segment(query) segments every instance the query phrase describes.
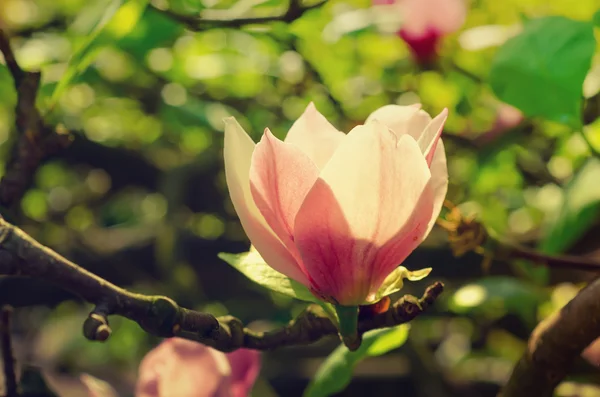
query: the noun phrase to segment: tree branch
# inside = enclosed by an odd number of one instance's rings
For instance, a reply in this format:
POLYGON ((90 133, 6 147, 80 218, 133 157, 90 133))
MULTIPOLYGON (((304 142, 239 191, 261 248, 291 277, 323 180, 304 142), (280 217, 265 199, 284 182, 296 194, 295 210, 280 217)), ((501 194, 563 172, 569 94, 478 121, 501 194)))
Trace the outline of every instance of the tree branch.
POLYGON ((530 337, 527 350, 515 367, 508 381, 500 395, 504 397, 551 397, 555 388, 566 375, 574 362, 580 355, 584 349, 600 336, 600 279, 597 279, 585 288, 555 315, 539 324, 530 337))
POLYGON ((509 260, 510 259, 522 259, 529 260, 535 263, 553 267, 573 269, 596 272, 600 272, 600 262, 592 259, 571 255, 549 255, 521 245, 515 242, 508 241, 490 233, 486 230, 485 226, 473 217, 465 217, 455 205, 447 200, 444 205, 449 211, 445 219, 439 219, 437 223, 448 232, 449 242, 454 255, 459 257, 470 251, 476 252, 490 258, 509 260), (493 251, 489 247, 493 247, 493 251))
POLYGON ((0 205, 9 207, 19 202, 23 195, 32 183, 37 169, 42 161, 48 156, 67 146, 70 140, 68 134, 45 125, 41 115, 36 106, 36 98, 41 76, 40 72, 30 72, 22 70, 17 61, 6 34, 0 29, 0 51, 4 56, 7 66, 13 78, 17 96, 17 103, 15 111, 16 117, 16 124, 19 135, 10 153, 10 157, 6 165, 6 171, 0 182, 0 205))
MULTIPOLYGON (((294 345, 311 343, 325 336, 337 334, 337 327, 318 306, 309 308, 295 320, 283 328, 268 332, 254 332, 244 327, 240 320, 230 316, 216 318, 212 315, 182 308, 171 299, 163 296, 149 296, 133 293, 116 286, 78 266, 50 249, 40 244, 20 229, 0 219, 0 274, 26 276, 40 278, 55 283, 96 306, 84 323, 84 335, 91 340, 106 340, 111 333, 108 321, 108 315, 119 315, 135 321, 146 331, 159 337, 171 337, 176 336, 200 342, 222 351, 231 351, 242 347, 261 350, 294 345)), ((410 321, 429 307, 443 290, 443 285, 438 282, 429 287, 420 299, 410 296, 403 297, 386 312, 361 320, 358 327, 361 333, 378 328, 389 327, 410 321)))
POLYGON ((506 251, 506 255, 510 258, 515 259, 523 259, 527 260, 550 267, 566 268, 580 270, 596 272, 600 272, 600 262, 588 258, 572 255, 550 255, 516 244, 500 243, 505 245, 501 247, 506 251))
POLYGON ((15 360, 13 354, 11 336, 11 321, 12 309, 6 305, 0 311, 0 339, 5 387, 5 397, 18 397, 18 389, 15 368, 15 360))
POLYGON ((208 28, 217 27, 226 27, 233 28, 251 24, 259 24, 277 21, 290 23, 299 18, 305 13, 310 10, 318 8, 325 4, 328 0, 322 0, 314 4, 307 6, 302 6, 300 0, 290 0, 289 5, 286 11, 278 15, 257 17, 227 18, 208 19, 197 16, 179 14, 166 10, 161 10, 151 6, 155 10, 185 25, 189 30, 196 31, 200 31, 208 28))

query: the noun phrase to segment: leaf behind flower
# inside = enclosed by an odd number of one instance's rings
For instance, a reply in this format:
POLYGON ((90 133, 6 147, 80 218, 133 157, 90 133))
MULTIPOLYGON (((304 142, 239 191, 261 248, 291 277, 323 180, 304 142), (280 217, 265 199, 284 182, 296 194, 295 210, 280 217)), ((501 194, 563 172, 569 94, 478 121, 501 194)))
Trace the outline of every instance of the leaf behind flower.
POLYGON ((256 283, 273 291, 301 300, 309 302, 320 303, 320 301, 310 292, 308 288, 271 268, 255 250, 239 254, 223 253, 218 254, 219 258, 223 260, 235 268, 251 280, 256 283))

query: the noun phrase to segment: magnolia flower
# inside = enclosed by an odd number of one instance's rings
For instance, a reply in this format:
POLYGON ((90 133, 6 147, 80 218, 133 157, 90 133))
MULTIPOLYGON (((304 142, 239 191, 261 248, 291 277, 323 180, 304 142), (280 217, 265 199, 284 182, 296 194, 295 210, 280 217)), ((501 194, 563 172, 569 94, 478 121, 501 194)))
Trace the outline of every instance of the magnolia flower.
MULTIPOLYGON (((146 355, 140 365, 135 397, 245 397, 249 395, 260 369, 259 352, 251 350, 242 349, 226 354, 201 344, 183 339, 177 338, 171 338, 166 340, 146 355)), ((81 378, 88 389, 88 397, 117 397, 117 394, 111 386, 105 382, 83 374, 81 378)))
POLYGON ((333 127, 311 103, 291 128, 283 142, 266 129, 259 143, 255 144, 233 117, 226 119, 224 151, 226 177, 232 201, 243 227, 256 250, 272 268, 306 286, 320 299, 342 306, 354 306, 375 301, 378 290, 386 278, 428 235, 441 209, 448 185, 445 151, 440 137, 447 114, 447 109, 433 119, 418 106, 387 105, 377 110, 369 116, 364 125, 359 125, 346 134, 333 127))
POLYGON ((409 46, 415 57, 420 62, 427 62, 436 56, 438 43, 441 37, 456 31, 464 24, 467 9, 463 0, 373 0, 374 5, 390 5, 396 8, 402 19, 402 24, 398 34, 409 46))

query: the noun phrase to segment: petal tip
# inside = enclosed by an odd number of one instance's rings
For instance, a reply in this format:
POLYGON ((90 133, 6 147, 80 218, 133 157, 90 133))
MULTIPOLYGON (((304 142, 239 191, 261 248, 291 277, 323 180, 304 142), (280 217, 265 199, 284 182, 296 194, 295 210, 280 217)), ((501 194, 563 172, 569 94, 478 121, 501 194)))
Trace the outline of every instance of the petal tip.
POLYGON ((236 122, 238 122, 237 121, 234 116, 229 116, 222 119, 222 120, 226 126, 227 125, 236 122))
POLYGON ((229 133, 241 130, 245 132, 243 128, 239 123, 235 117, 231 116, 222 119, 225 127, 224 131, 227 136, 229 131, 229 133))
POLYGON ((318 111, 313 101, 310 101, 306 107, 303 113, 303 115, 307 115, 311 116, 317 113, 318 113, 318 111))
POLYGON ((275 140, 280 141, 272 132, 268 127, 266 127, 261 138, 260 142, 266 141, 270 143, 275 140))

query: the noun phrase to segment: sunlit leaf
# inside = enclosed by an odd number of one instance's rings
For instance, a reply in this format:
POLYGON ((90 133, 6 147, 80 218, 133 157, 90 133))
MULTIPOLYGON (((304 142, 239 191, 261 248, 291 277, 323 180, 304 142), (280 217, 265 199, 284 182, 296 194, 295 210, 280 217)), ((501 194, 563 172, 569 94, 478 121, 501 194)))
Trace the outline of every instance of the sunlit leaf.
POLYGON ((526 23, 521 34, 507 41, 498 51, 493 61, 489 79, 492 89, 501 100, 518 108, 529 116, 539 116, 576 127, 580 124, 583 82, 590 67, 595 48, 595 42, 592 23, 572 20, 563 17, 553 16, 531 20, 526 23))
POLYGON ((503 277, 488 277, 463 286, 453 294, 449 302, 450 311, 461 314, 470 314, 492 319, 499 318, 509 313, 518 315, 526 324, 533 326, 532 320, 535 316, 538 306, 542 301, 544 296, 543 291, 535 286, 515 278, 503 277))
POLYGON ((303 397, 323 397, 330 396, 343 390, 350 382, 354 368, 359 362, 368 357, 378 356, 400 347, 406 342, 408 336, 409 326, 407 323, 393 328, 370 331, 364 335, 362 344, 359 349, 353 352, 349 351, 345 346, 341 345, 332 352, 325 360, 317 371, 314 378, 308 386, 304 393, 303 397))
POLYGON ((97 16, 95 25, 90 33, 74 52, 69 61, 66 69, 62 77, 56 86, 47 105, 50 110, 55 106, 57 101, 69 85, 72 82, 92 63, 99 51, 103 46, 117 39, 126 35, 132 31, 145 10, 149 0, 128 0, 123 3, 123 0, 113 0, 108 7, 97 9, 102 13, 97 16))
POLYGON ((563 205, 557 216, 549 221, 544 229, 546 232, 540 243, 539 248, 547 253, 553 254, 562 252, 567 249, 583 235, 595 221, 600 213, 600 185, 597 180, 600 173, 600 161, 596 158, 590 158, 577 172, 565 187, 563 205))
POLYGON ((254 249, 248 252, 239 254, 222 253, 218 254, 220 258, 238 270, 251 280, 260 285, 269 289, 300 300, 311 302, 319 302, 315 296, 303 285, 289 278, 270 267, 254 249))

